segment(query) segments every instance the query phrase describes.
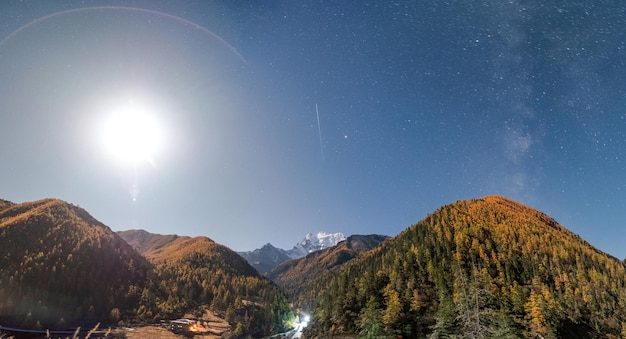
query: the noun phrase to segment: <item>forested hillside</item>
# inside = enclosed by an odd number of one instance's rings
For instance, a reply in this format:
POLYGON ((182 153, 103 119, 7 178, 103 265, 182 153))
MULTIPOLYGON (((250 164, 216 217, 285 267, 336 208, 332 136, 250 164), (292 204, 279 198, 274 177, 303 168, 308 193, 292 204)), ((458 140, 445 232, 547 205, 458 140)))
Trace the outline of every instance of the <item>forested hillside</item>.
POLYGON ((251 334, 264 335, 283 330, 295 317, 282 293, 274 283, 263 277, 235 252, 204 237, 159 236, 142 231, 122 232, 145 256, 141 254, 122 238, 79 207, 54 199, 45 199, 20 205, 0 200, 0 325, 29 329, 62 329, 92 326, 97 323, 108 326, 117 324, 156 322, 180 317, 207 307, 230 322, 233 335, 251 334))
POLYGON ((29 203, 13 204, 3 201, 0 218, 0 322, 18 327, 33 328, 64 328, 82 324, 87 325, 99 322, 116 322, 124 317, 133 316, 138 305, 151 268, 149 263, 122 239, 79 207, 54 199, 47 199, 29 203))
POLYGON ((350 333, 370 338, 385 334, 401 335, 405 337, 456 338, 626 338, 626 275, 624 263, 596 249, 543 213, 502 197, 489 196, 481 199, 457 202, 443 207, 377 248, 351 261, 330 278, 318 280, 312 290, 318 292, 309 334, 327 338, 328 334, 350 333))
POLYGON ((381 235, 352 235, 335 246, 311 253, 302 258, 294 259, 284 262, 273 269, 266 276, 273 280, 283 288, 292 301, 299 305, 306 304, 311 295, 312 290, 310 285, 312 281, 326 274, 332 269, 346 263, 361 254, 379 245, 389 237, 381 235))
MULTIPOLYGON (((626 270, 623 262, 596 249, 543 213, 503 197, 489 196, 485 198, 458 202, 444 206, 392 239, 385 240, 385 236, 354 236, 336 246, 278 266, 271 276, 283 285, 298 304, 312 310, 312 321, 307 335, 324 337, 341 333, 366 337, 387 336, 446 338, 626 338, 626 270)), ((276 284, 261 275, 238 254, 206 237, 163 236, 140 231, 113 232, 82 209, 59 200, 47 199, 23 204, 0 201, 0 322, 18 327, 49 329, 91 325, 97 322, 157 321, 172 318, 207 307, 230 322, 234 335, 251 334, 259 336, 280 332, 294 319, 286 298, 276 284)))
POLYGON ((222 245, 218 244, 206 237, 164 236, 136 230, 118 233, 138 248, 142 249, 142 253, 154 264, 156 280, 151 293, 143 296, 148 301, 139 311, 139 317, 158 317, 179 315, 187 311, 196 309, 203 305, 208 305, 211 310, 224 317, 233 326, 233 334, 238 335, 245 333, 260 335, 267 335, 281 331, 295 318, 285 297, 275 284, 261 275, 240 256, 235 252, 222 245), (158 309, 159 314, 152 313, 154 309, 158 309))
POLYGON ((128 243, 140 253, 145 256, 148 252, 156 251, 176 240, 179 236, 174 234, 168 235, 155 234, 142 230, 128 230, 126 231, 118 231, 117 234, 119 235, 128 243))

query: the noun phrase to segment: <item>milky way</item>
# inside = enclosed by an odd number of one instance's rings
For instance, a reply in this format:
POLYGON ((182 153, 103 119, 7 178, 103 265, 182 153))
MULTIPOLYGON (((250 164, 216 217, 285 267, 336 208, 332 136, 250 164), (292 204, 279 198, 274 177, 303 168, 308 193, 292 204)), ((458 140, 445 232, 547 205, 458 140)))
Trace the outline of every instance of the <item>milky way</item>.
POLYGON ((626 149, 626 94, 621 83, 626 76, 626 13, 621 1, 606 1, 600 6, 588 2, 504 1, 417 1, 332 3, 279 1, 247 4, 146 1, 130 1, 123 8, 104 1, 52 3, 0 3, 0 156, 1 198, 19 202, 54 196, 80 205, 115 230, 142 228, 152 232, 205 235, 236 250, 251 250, 268 242, 288 249, 306 233, 331 232, 395 235, 440 206, 458 200, 499 193, 542 210, 598 248, 624 259, 626 184, 624 160, 626 149), (113 164, 94 139, 100 123, 118 103, 130 100, 145 102, 168 131, 168 142, 154 159, 158 166, 138 166, 136 171, 113 164), (129 199, 129 190, 140 190, 135 202, 129 199))

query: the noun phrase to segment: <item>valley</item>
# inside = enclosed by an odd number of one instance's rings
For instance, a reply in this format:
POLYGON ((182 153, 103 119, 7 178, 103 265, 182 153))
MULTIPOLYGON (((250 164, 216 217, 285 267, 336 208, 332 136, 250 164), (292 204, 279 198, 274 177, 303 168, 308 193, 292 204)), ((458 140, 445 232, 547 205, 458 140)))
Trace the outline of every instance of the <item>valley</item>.
POLYGON ((626 86, 626 1, 451 0, 357 1, 39 0, 0 0, 0 338, 186 338, 547 339, 626 339, 626 86))
MULTIPOLYGON (((438 338, 463 333, 476 337, 496 335, 502 338, 600 338, 618 338, 626 333, 626 269, 623 262, 596 249, 541 212, 501 196, 488 196, 483 198, 455 202, 442 207, 395 237, 376 235, 353 235, 298 257, 265 264, 270 270, 262 274, 239 254, 207 237, 153 234, 143 230, 113 232, 79 207, 52 198, 21 204, 5 203, 0 210, 0 246, 6 250, 0 259, 0 323, 5 334, 18 336, 21 330, 33 334, 70 335, 78 328, 99 328, 97 335, 136 338, 155 336, 190 336, 223 338, 284 336, 292 338, 338 336, 386 337, 393 336, 438 338)), ((272 253, 278 250, 269 244, 256 251, 268 250, 272 253)))

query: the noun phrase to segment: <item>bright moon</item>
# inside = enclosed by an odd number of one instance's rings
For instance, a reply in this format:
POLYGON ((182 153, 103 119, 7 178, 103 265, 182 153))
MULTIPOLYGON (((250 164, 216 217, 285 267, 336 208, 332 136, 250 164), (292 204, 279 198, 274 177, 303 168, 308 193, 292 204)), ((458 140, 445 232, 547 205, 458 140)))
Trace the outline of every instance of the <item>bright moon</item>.
POLYGON ((106 122, 103 130, 102 141, 111 154, 124 163, 131 163, 135 165, 142 161, 147 161, 154 165, 153 157, 160 146, 162 136, 158 125, 154 119, 144 111, 136 107, 130 107, 113 113, 106 122))

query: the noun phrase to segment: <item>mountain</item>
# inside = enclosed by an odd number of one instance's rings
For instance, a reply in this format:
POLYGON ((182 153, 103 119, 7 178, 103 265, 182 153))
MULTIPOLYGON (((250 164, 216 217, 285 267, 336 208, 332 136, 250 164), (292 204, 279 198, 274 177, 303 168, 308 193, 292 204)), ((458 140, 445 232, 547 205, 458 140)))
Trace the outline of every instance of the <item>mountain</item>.
POLYGON ((202 236, 196 237, 190 237, 186 236, 153 234, 143 230, 118 231, 117 233, 126 241, 152 262, 156 264, 165 263, 176 262, 186 258, 191 255, 206 255, 208 260, 206 264, 220 266, 215 268, 234 274, 245 276, 253 276, 260 277, 257 271, 235 252, 226 247, 215 242, 207 237, 202 236))
POLYGON ((598 250, 542 212, 500 196, 488 196, 484 198, 457 202, 442 207, 398 235, 311 283, 312 321, 307 329, 310 336, 325 336, 341 334, 356 334, 364 337, 393 336, 432 338, 456 337, 469 338, 617 338, 626 335, 626 268, 623 262, 598 250))
POLYGON ((6 200, 0 199, 0 212, 7 208, 11 207, 11 206, 15 204, 11 202, 6 200))
POLYGON ((266 276, 274 281, 285 290, 288 295, 292 296, 296 296, 305 291, 309 290, 307 285, 312 279, 328 272, 332 269, 349 261, 361 254, 379 245, 389 237, 382 235, 353 235, 342 241, 337 244, 337 245, 313 252, 304 257, 283 262, 271 270, 266 276))
POLYGON ((104 326, 151 322, 178 318, 190 313, 200 313, 207 308, 230 322, 232 336, 252 335, 261 336, 282 331, 295 317, 278 286, 260 274, 235 252, 205 237, 163 236, 141 231, 113 232, 82 209, 57 199, 46 199, 17 205, 0 199, 0 325, 11 327, 44 330, 48 329, 89 328, 100 322, 104 326))
POLYGON ((279 264, 290 259, 300 258, 305 256, 310 253, 330 247, 334 246, 341 241, 345 240, 345 236, 341 233, 331 233, 319 232, 316 234, 308 233, 302 241, 298 243, 290 250, 285 250, 277 248, 269 243, 260 248, 252 251, 238 252, 238 254, 244 258, 254 267, 263 274, 267 274, 268 272, 279 264))
POLYGON ((120 237, 81 208, 56 199, 45 199, 39 201, 17 204, 0 200, 0 247, 2 251, 0 258, 0 323, 17 327, 34 328, 63 328, 69 326, 93 324, 97 322, 116 322, 121 317, 132 315, 138 303, 141 292, 146 284, 152 265, 120 237))
POLYGON ((145 255, 151 252, 159 249, 170 244, 178 238, 178 235, 163 235, 150 233, 144 230, 129 230, 125 231, 118 231, 117 234, 119 235, 136 250, 145 255))
POLYGON ((150 300, 144 313, 139 310, 140 316, 153 315, 145 313, 156 308, 161 315, 181 316, 190 310, 196 310, 206 306, 212 311, 222 317, 232 325, 234 335, 250 334, 261 336, 283 331, 288 322, 294 318, 286 299, 278 287, 271 281, 264 277, 243 258, 230 249, 206 237, 194 237, 152 234, 142 230, 118 231, 120 236, 126 240, 152 262, 155 268, 156 285, 154 294, 145 296, 150 300))
POLYGON ((287 254, 292 258, 300 258, 305 256, 310 253, 334 246, 341 241, 345 240, 345 236, 341 233, 331 233, 319 232, 316 234, 308 233, 303 240, 295 245, 291 250, 287 251, 287 254))
POLYGON ((257 269, 260 273, 265 274, 279 264, 292 258, 286 251, 275 247, 269 243, 258 249, 252 251, 244 252, 238 252, 238 254, 248 261, 248 263, 257 269))

